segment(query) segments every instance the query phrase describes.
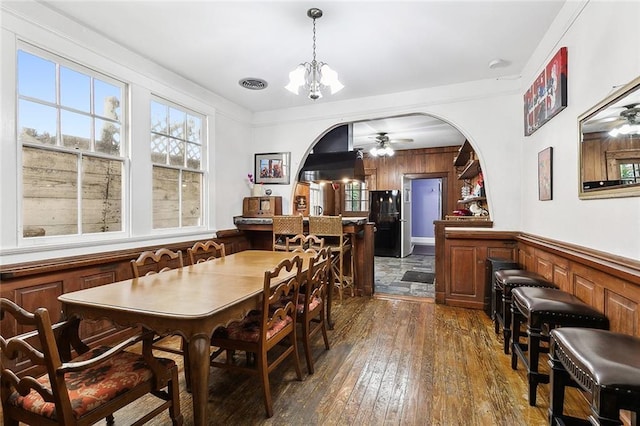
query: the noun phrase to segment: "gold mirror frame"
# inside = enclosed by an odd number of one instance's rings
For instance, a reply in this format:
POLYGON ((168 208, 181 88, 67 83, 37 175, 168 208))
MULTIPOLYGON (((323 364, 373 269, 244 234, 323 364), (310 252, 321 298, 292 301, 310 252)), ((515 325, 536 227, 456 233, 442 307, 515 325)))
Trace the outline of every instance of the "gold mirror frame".
POLYGON ((620 176, 620 162, 625 161, 635 163, 640 163, 640 134, 625 135, 616 137, 610 136, 608 132, 612 129, 631 121, 628 113, 621 115, 620 113, 637 107, 638 111, 635 115, 635 120, 640 120, 640 76, 623 87, 617 90, 590 109, 578 117, 579 139, 578 143, 579 161, 579 199, 593 199, 640 196, 640 183, 625 183, 625 179, 620 176))

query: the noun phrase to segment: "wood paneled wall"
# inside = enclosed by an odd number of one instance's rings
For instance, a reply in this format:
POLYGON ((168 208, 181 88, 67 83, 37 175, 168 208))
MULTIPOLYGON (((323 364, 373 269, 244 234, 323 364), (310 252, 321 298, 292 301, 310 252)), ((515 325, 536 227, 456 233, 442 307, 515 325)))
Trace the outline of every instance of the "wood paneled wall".
POLYGON ((415 177, 436 178, 443 178, 443 212, 451 212, 457 208, 457 201, 460 197, 462 182, 457 179, 457 173, 452 163, 458 152, 459 146, 434 148, 406 150, 398 150, 393 157, 371 157, 365 154, 364 161, 365 172, 367 176, 367 182, 369 190, 401 190, 403 175, 415 175, 415 177))
POLYGON ((534 271, 557 284, 563 290, 573 294, 605 314, 609 318, 611 330, 640 337, 640 262, 598 251, 522 233, 518 238, 519 263, 529 270, 534 271))
MULTIPOLYGON (((148 246, 113 252, 109 252, 9 265, 0 266, 0 279, 2 283, 0 290, 0 297, 8 298, 31 312, 40 306, 48 309, 54 322, 61 320, 61 305, 57 298, 64 293, 84 289, 132 278, 130 261, 138 256, 140 252, 160 248, 148 246)), ((98 322, 82 324, 81 337, 92 336, 89 343, 118 338, 117 332, 127 333, 127 330, 119 330, 106 320, 98 322)), ((243 232, 233 229, 218 231, 215 241, 224 243, 227 254, 250 249, 250 244, 243 232)), ((3 319, 0 323, 0 333, 6 337, 22 333, 29 330, 18 329, 16 322, 3 319)), ((192 247, 195 241, 186 241, 165 246, 173 251, 182 250, 185 265, 190 264, 187 255, 187 248, 192 247)))
POLYGON ((640 337, 640 261, 533 235, 508 231, 459 230, 453 227, 460 225, 446 221, 436 221, 436 302, 454 306, 462 306, 470 308, 480 308, 489 287, 485 279, 479 275, 485 257, 495 257, 517 260, 521 268, 535 272, 558 285, 560 289, 575 295, 609 317, 611 330, 640 337))

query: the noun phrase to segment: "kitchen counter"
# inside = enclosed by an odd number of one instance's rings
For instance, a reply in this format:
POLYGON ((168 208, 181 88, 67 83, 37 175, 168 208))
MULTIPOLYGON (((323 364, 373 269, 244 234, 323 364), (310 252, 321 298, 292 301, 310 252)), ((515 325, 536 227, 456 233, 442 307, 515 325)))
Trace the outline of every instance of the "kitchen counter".
MULTIPOLYGON (((236 226, 241 225, 272 225, 273 221, 271 217, 264 217, 256 218, 252 217, 234 216, 234 223, 236 226)), ((368 217, 343 217, 342 220, 343 226, 350 225, 365 225, 368 221, 368 217)), ((309 217, 303 217, 303 223, 308 224, 309 217)))

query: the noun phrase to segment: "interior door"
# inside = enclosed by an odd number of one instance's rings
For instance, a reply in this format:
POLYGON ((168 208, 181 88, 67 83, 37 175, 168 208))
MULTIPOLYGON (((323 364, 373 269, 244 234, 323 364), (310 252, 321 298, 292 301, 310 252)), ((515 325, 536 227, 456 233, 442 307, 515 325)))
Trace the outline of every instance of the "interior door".
POLYGON ((405 257, 411 254, 411 184, 411 180, 403 175, 402 180, 401 222, 401 257, 405 257))

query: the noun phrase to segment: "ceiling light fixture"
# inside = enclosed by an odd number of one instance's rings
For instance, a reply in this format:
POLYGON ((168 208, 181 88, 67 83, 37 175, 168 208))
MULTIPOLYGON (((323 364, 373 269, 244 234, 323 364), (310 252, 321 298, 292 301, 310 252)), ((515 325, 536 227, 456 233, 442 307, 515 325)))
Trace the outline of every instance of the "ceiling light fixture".
POLYGON ((613 129, 608 133, 612 137, 616 137, 619 135, 629 135, 640 134, 640 124, 624 124, 621 126, 613 129))
POLYGON ((298 65, 289 75, 290 81, 285 88, 298 96, 299 90, 302 86, 310 99, 315 100, 322 97, 322 91, 326 89, 330 90, 331 94, 335 94, 344 87, 338 79, 338 74, 325 63, 316 61, 316 20, 324 15, 322 10, 317 8, 312 8, 307 11, 307 16, 313 19, 313 58, 311 62, 305 62, 298 65))
POLYGON ((616 127, 609 131, 609 135, 612 137, 616 137, 619 135, 635 135, 640 134, 640 109, 637 104, 633 105, 625 106, 626 109, 620 113, 620 117, 626 119, 626 123, 616 127))
POLYGON ((377 157, 384 157, 388 156, 390 157, 394 155, 394 150, 384 142, 377 146, 372 148, 369 152, 372 156, 377 157))

